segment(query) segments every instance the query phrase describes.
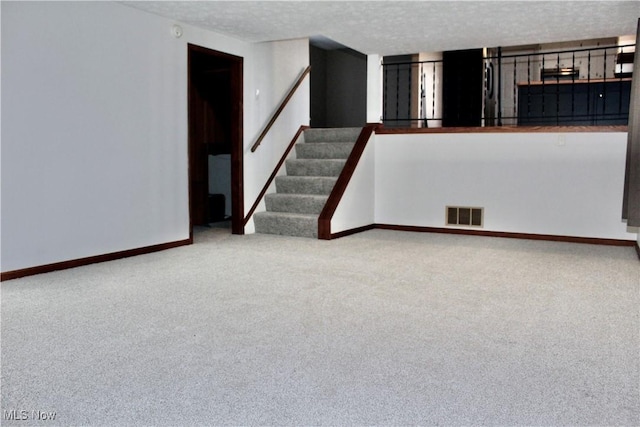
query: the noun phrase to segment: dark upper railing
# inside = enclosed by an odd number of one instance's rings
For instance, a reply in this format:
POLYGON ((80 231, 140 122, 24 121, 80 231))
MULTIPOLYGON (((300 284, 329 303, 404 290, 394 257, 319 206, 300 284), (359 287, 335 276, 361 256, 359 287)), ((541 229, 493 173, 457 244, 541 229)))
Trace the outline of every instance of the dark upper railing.
POLYGON ((290 100, 293 96, 297 89, 305 78, 309 73, 312 67, 307 66, 302 72, 286 96, 280 104, 263 130, 251 148, 251 152, 255 152, 260 145, 262 141, 269 131, 290 100))
MULTIPOLYGON (((484 74, 482 92, 482 109, 477 112, 483 126, 522 125, 627 125, 628 117, 634 45, 612 46, 510 54, 505 56, 500 48, 488 50, 484 57, 484 74)), ((388 127, 438 127, 442 125, 443 103, 456 103, 456 99, 442 99, 443 60, 430 61, 383 63, 383 123, 388 127)))

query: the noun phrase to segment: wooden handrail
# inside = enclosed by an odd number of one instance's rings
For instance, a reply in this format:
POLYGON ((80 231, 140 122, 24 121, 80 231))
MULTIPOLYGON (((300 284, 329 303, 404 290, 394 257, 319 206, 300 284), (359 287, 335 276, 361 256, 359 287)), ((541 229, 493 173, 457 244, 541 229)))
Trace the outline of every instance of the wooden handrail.
POLYGON ((257 208, 260 202, 268 190, 272 183, 276 177, 278 172, 284 163, 285 163, 286 159, 293 148, 295 144, 305 130, 310 127, 303 125, 299 129, 281 157, 267 181, 243 221, 243 225, 246 225, 257 208))
POLYGON ((290 90, 286 97, 280 104, 278 108, 274 113, 270 120, 256 141, 251 148, 251 152, 255 152, 258 147, 277 119, 286 106, 289 101, 306 76, 310 73, 311 67, 307 66, 299 77, 294 85, 290 90))
POLYGON ((318 239, 323 240, 329 240, 332 238, 331 229, 331 220, 343 195, 368 142, 372 135, 381 124, 367 124, 362 130, 332 190, 318 219, 318 239))

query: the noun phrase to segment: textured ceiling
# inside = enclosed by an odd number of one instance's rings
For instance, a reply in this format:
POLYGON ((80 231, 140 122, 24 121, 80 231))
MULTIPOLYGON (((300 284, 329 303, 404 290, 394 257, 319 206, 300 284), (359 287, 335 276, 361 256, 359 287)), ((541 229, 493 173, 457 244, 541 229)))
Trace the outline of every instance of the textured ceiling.
POLYGON ((579 40, 635 34, 640 12, 640 1, 342 1, 138 1, 121 3, 246 41, 258 42, 322 36, 366 54, 375 53, 387 55, 474 48, 579 40))

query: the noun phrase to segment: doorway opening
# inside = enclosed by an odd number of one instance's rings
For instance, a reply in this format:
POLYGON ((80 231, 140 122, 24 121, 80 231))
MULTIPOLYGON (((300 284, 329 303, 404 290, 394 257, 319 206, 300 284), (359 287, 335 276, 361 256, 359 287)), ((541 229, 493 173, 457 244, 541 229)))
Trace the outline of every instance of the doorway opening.
POLYGON ((189 162, 189 205, 191 238, 194 226, 221 227, 229 228, 233 234, 244 234, 243 171, 242 145, 243 135, 242 106, 243 58, 194 45, 188 44, 188 92, 189 162))
POLYGON ((340 44, 324 36, 315 36, 310 39, 309 53, 311 69, 310 82, 311 103, 310 108, 311 117, 310 121, 311 127, 360 127, 366 125, 367 67, 367 56, 340 44))

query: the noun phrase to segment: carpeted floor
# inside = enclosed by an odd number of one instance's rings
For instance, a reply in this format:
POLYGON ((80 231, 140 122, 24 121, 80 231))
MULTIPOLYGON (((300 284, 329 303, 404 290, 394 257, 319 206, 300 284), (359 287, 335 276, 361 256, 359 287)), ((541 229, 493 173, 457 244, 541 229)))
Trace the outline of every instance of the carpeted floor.
POLYGON ((591 425, 640 425, 640 264, 633 248, 376 230, 331 241, 267 235, 234 236, 221 227, 197 230, 195 244, 153 254, 4 282, 1 286, 2 425, 591 425))

